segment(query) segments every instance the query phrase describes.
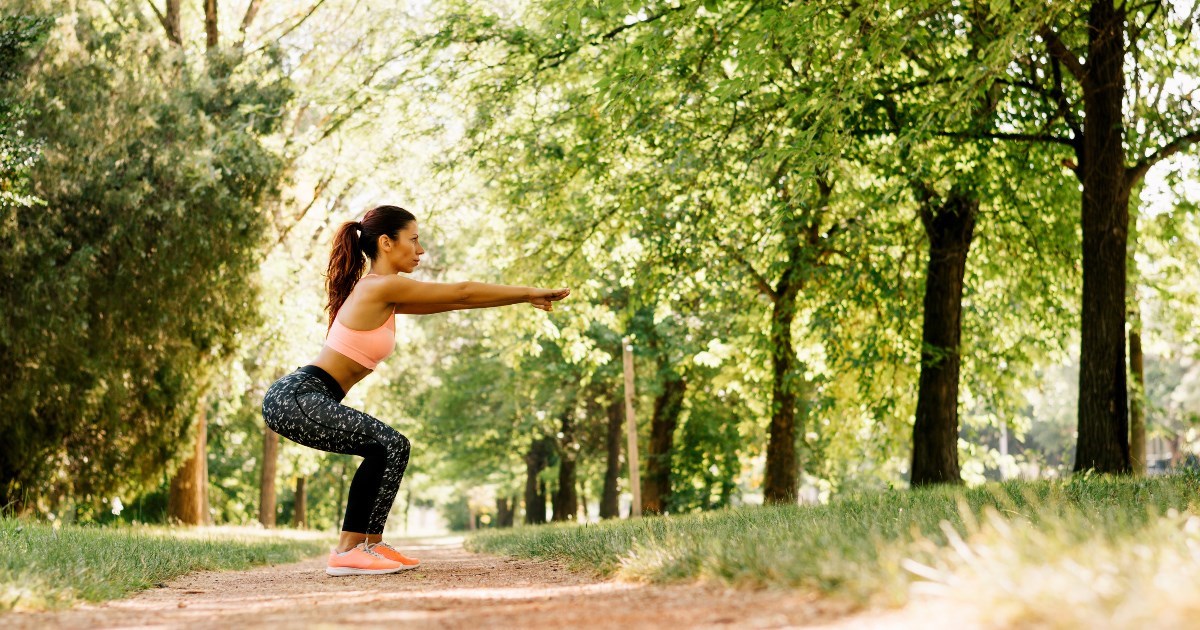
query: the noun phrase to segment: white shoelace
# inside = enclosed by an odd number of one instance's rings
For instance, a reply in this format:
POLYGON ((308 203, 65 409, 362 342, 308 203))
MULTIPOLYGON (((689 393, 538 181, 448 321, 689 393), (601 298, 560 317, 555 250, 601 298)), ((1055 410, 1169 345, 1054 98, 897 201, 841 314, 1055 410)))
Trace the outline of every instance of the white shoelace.
POLYGON ((371 544, 369 548, 379 547, 381 546, 399 554, 401 552, 386 542, 380 541, 381 542, 371 544))

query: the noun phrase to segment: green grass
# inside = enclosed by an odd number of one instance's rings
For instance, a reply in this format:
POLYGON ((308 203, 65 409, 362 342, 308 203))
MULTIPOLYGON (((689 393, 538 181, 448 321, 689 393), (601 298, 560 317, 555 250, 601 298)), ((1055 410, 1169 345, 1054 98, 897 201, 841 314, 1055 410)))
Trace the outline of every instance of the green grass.
MULTIPOLYGON (((864 603, 873 600, 895 604, 905 602, 914 588, 976 603, 993 597, 1015 623, 1042 622, 1041 611, 1052 619, 1083 620, 1059 613, 1065 595, 1089 603, 1080 608, 1113 615, 1141 587, 1132 580, 1144 579, 1153 584, 1163 572, 1185 587, 1175 599, 1154 598, 1155 606, 1178 606, 1200 587, 1200 476, 1194 474, 1146 479, 1076 478, 1071 481, 1005 483, 972 489, 948 488, 844 496, 827 505, 742 508, 710 513, 606 522, 598 524, 531 527, 486 532, 468 539, 469 549, 527 557, 564 560, 574 568, 627 579, 654 582, 711 580, 739 586, 812 589, 864 603), (1070 582, 1087 592, 1068 589, 1070 582)), ((1165 592, 1159 587, 1141 596, 1165 592)))
POLYGON ((133 527, 53 526, 42 522, 0 518, 0 610, 35 610, 64 607, 80 601, 100 601, 118 598, 193 570, 214 569, 241 569, 260 564, 284 563, 315 555, 327 547, 328 541, 316 539, 293 539, 212 528, 189 530, 154 527, 133 527))

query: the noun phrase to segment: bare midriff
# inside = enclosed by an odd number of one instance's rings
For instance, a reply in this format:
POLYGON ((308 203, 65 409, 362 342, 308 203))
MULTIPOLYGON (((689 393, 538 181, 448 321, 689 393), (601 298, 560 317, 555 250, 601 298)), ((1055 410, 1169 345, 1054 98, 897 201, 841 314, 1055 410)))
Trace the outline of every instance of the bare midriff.
POLYGON ((352 387, 372 372, 373 370, 365 367, 329 347, 323 347, 315 359, 309 363, 324 370, 334 378, 341 386, 343 393, 348 393, 352 387))

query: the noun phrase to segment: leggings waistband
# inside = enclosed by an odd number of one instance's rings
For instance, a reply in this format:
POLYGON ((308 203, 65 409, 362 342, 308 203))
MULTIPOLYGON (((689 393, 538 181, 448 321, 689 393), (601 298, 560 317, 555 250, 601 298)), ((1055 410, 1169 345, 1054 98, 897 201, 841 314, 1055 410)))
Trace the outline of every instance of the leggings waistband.
POLYGON ((338 381, 327 372, 321 368, 314 365, 305 365, 296 370, 316 377, 329 389, 331 394, 340 402, 345 397, 345 393, 338 381))

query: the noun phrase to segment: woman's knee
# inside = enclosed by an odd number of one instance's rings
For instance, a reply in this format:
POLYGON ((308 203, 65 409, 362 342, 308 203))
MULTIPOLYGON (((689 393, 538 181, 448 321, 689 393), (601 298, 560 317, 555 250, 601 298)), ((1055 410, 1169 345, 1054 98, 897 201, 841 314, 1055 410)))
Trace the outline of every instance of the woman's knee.
POLYGON ((385 447, 389 456, 395 457, 398 456, 407 456, 411 449, 411 443, 407 437, 393 429, 388 432, 383 441, 385 447))

